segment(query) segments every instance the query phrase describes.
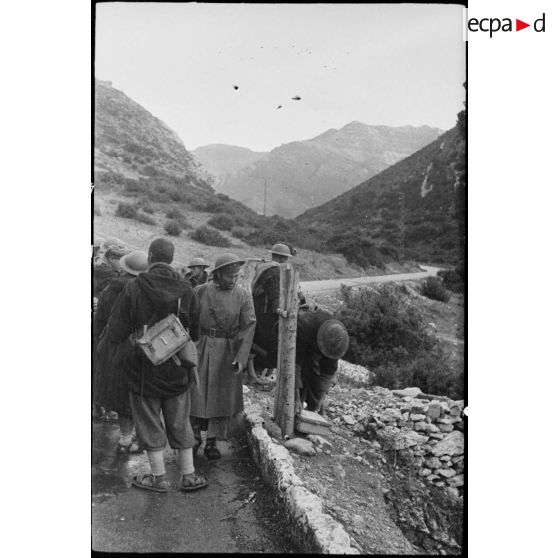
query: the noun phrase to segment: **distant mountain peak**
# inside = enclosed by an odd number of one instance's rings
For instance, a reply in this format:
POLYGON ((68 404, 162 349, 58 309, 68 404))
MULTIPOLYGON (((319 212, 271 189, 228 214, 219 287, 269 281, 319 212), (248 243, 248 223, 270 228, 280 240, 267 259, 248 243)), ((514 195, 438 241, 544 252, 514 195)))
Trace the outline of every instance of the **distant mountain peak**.
POLYGON ((221 176, 215 186, 217 190, 246 204, 258 212, 263 206, 263 183, 268 183, 266 202, 269 214, 276 214, 286 217, 294 217, 307 209, 324 203, 430 143, 439 136, 440 130, 432 128, 373 126, 355 120, 339 129, 330 129, 313 138, 281 145, 262 157, 235 171, 221 176))

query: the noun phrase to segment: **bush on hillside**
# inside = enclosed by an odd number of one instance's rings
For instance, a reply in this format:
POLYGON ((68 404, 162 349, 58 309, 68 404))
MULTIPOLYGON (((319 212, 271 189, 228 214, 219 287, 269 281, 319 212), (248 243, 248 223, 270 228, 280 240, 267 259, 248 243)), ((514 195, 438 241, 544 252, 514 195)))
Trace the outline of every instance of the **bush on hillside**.
POLYGON ((366 234, 359 230, 352 230, 344 233, 332 235, 327 241, 326 246, 331 251, 340 253, 345 256, 348 262, 353 263, 365 268, 371 265, 377 267, 383 268, 385 262, 378 252, 374 243, 370 241, 366 234))
POLYGON ((166 211, 165 216, 171 219, 176 221, 183 229, 190 228, 190 225, 185 215, 178 209, 173 207, 166 211))
POLYGON ((217 229, 231 231, 235 225, 235 221, 230 215, 222 213, 218 213, 207 221, 207 224, 217 229))
POLYGON ((124 185, 124 193, 133 195, 140 194, 146 194, 150 191, 147 182, 138 180, 127 179, 124 185))
POLYGON ((137 216, 137 210, 136 206, 124 202, 120 202, 117 207, 115 214, 116 216, 126 218, 135 219, 137 216))
POLYGON ((207 212, 212 213, 221 213, 227 211, 227 206, 223 202, 219 200, 209 199, 203 204, 202 209, 207 212))
POLYGON ((244 239, 248 237, 250 235, 251 231, 247 228, 246 227, 234 226, 231 230, 231 234, 235 237, 240 239, 244 239))
POLYGON ((155 190, 151 190, 146 193, 148 199, 153 202, 158 203, 168 203, 172 201, 168 193, 166 192, 159 192, 155 190))
POLYGON ((136 219, 137 221, 150 225, 155 225, 157 224, 155 220, 149 215, 141 212, 137 212, 136 219))
POLYGON ((450 294, 443 285, 439 277, 428 277, 425 281, 421 283, 420 291, 422 295, 434 300, 440 301, 446 303, 450 300, 450 294))
POLYGON ((165 223, 164 228, 164 229, 167 233, 168 234, 172 236, 178 236, 182 233, 182 229, 178 222, 174 220, 170 220, 165 223))
POLYGON ((461 398, 463 391, 463 375, 452 374, 448 357, 443 351, 436 339, 429 334, 427 325, 419 310, 406 302, 403 292, 390 285, 382 285, 377 290, 365 289, 354 291, 347 287, 341 288, 342 304, 335 316, 345 324, 350 336, 350 347, 345 358, 368 368, 375 384, 392 389, 398 389, 410 386, 420 387, 424 392, 461 398))
POLYGON ((146 201, 141 204, 141 209, 146 213, 150 214, 150 215, 154 214, 155 210, 151 204, 150 205, 149 201, 146 201))
POLYGON ((441 278, 444 287, 456 293, 463 293, 465 288, 464 279, 464 266, 458 266, 453 269, 443 270, 439 271, 437 275, 441 278))
POLYGON ((222 247, 229 247, 231 244, 228 238, 223 235, 217 230, 207 226, 203 225, 195 230, 189 233, 189 236, 196 241, 201 242, 208 245, 222 247))

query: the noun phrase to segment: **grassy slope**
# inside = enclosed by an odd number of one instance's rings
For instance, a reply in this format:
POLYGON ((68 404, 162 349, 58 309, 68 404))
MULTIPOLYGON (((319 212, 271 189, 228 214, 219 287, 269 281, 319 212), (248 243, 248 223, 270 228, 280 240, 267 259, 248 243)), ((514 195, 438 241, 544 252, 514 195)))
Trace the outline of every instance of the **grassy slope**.
MULTIPOLYGON (((158 225, 148 225, 132 219, 119 218, 114 215, 119 202, 134 203, 135 200, 114 192, 96 192, 95 197, 95 205, 100 211, 101 215, 94 215, 94 239, 104 239, 108 237, 116 237, 132 248, 146 250, 149 244, 154 238, 166 235, 163 229, 164 223, 168 220, 164 213, 171 205, 151 203, 156 210, 151 216, 158 225)), ((220 231, 231 240, 231 247, 225 248, 206 245, 192 240, 185 230, 179 237, 168 237, 175 245, 175 263, 180 264, 187 264, 192 257, 204 257, 210 264, 223 252, 233 252, 244 258, 269 258, 269 251, 264 248, 251 246, 232 236, 226 231, 220 231)), ((361 275, 361 269, 349 266, 343 257, 332 255, 325 255, 301 249, 294 260, 300 265, 300 280, 323 279, 341 277, 352 277, 361 275)), ((177 203, 172 206, 181 209, 194 229, 204 224, 215 214, 189 211, 182 204, 177 203)))

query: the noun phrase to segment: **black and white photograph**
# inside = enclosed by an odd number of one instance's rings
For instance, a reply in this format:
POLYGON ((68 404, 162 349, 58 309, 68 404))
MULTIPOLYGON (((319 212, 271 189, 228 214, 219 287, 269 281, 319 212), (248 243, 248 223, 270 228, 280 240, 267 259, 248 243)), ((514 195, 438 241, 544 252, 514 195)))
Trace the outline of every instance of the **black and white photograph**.
POLYGON ((100 2, 93 4, 92 145, 92 191, 91 544, 94 552, 390 554, 395 555, 463 555, 467 490, 466 259, 467 221, 467 60, 463 4, 247 4, 100 2))

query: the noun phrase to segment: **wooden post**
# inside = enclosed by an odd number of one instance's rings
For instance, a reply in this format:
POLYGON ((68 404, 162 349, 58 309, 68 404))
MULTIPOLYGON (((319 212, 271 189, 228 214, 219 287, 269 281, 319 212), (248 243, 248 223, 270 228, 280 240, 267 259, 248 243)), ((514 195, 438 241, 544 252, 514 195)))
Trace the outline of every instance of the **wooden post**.
POLYGON ((286 317, 279 315, 279 330, 278 363, 274 415, 276 423, 280 426, 283 436, 290 437, 294 434, 295 379, 296 334, 298 303, 297 293, 298 285, 298 271, 292 263, 285 263, 280 265, 280 311, 286 311, 286 317))

